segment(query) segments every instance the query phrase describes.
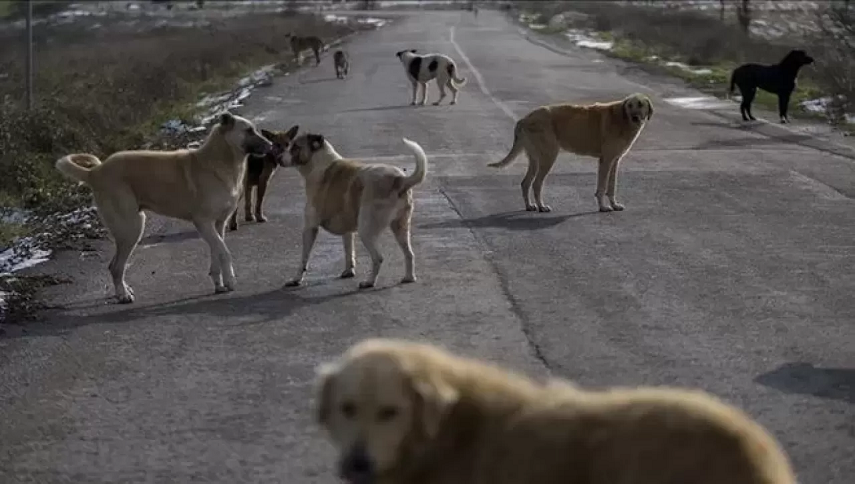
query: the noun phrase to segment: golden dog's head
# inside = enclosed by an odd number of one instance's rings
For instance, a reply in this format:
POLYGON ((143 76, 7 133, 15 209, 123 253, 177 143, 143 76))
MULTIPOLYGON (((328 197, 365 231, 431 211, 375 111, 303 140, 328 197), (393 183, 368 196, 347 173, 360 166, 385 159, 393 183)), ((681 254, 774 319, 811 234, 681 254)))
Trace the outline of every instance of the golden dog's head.
POLYGON ((275 162, 281 166, 286 166, 285 154, 290 150, 290 146, 297 134, 299 126, 295 125, 286 131, 272 131, 261 128, 261 134, 266 138, 272 142, 272 147, 269 152, 265 155, 269 159, 275 162))
POLYGON ((399 350, 407 344, 386 340, 368 340, 353 347, 338 362, 322 366, 319 372, 319 386, 316 405, 316 414, 319 422, 327 431, 339 454, 338 466, 341 477, 351 484, 369 484, 381 477, 395 471, 413 452, 436 436, 443 418, 460 397, 457 390, 437 376, 429 374, 427 365, 420 365, 412 353, 399 350))
POLYGON ((261 134, 253 123, 247 119, 233 114, 228 111, 220 115, 219 122, 216 128, 225 141, 229 145, 234 149, 248 155, 263 155, 269 152, 273 145, 271 141, 267 139, 261 134))
POLYGON ((635 124, 639 124, 651 118, 653 113, 653 108, 651 100, 645 95, 637 93, 626 97, 623 101, 621 105, 625 118, 635 124))

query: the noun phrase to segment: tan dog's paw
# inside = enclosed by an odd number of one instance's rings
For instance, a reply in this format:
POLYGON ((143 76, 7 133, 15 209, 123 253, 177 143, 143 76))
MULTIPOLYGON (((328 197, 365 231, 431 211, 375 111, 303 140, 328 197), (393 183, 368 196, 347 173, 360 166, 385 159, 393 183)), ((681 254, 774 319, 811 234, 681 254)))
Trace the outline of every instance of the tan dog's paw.
POLYGON ((360 289, 364 289, 373 288, 375 285, 375 283, 370 281, 361 281, 358 285, 359 290, 360 289))
POLYGON ((543 213, 552 211, 551 207, 547 205, 543 205, 539 207, 537 207, 537 209, 538 211, 543 213))
POLYGON ((413 276, 405 276, 401 281, 402 284, 413 283, 417 281, 417 280, 416 276, 412 275, 413 276))
POLYGON ((599 206, 599 211, 602 212, 611 212, 614 210, 613 208, 609 206, 608 206, 603 205, 599 206))
POLYGON ((622 204, 615 202, 614 201, 611 205, 611 208, 615 211, 623 211, 625 208, 626 207, 622 204))
POLYGON ((297 287, 301 285, 302 285, 302 281, 298 280, 290 280, 283 285, 286 287, 297 287))
POLYGON ((536 211, 539 209, 534 205, 526 205, 526 211, 536 211))
POLYGON ((256 222, 261 223, 267 222, 267 220, 268 220, 266 216, 262 214, 256 216, 256 222))
POLYGON ((349 268, 342 272, 340 276, 341 279, 351 278, 355 276, 355 269, 351 268, 349 268))
POLYGON ((222 285, 217 285, 219 286, 215 286, 215 294, 221 294, 232 291, 228 288, 227 287, 222 285))

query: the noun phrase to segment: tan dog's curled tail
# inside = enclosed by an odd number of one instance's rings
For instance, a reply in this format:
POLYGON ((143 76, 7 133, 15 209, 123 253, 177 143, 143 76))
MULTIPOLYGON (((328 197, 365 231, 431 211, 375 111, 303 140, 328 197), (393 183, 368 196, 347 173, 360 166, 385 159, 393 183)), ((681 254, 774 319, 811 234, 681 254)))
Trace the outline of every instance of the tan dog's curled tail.
POLYGON ((465 86, 467 82, 467 77, 459 78, 455 75, 457 71, 455 63, 449 63, 448 68, 447 66, 448 73, 451 79, 455 85, 455 87, 459 88, 465 86))
POLYGON ((414 172, 403 180, 403 184, 399 192, 402 194, 416 185, 424 181, 427 173, 427 158, 425 152, 419 144, 406 138, 402 138, 403 142, 411 149, 416 159, 416 168, 414 172))
POLYGON ((92 169, 102 164, 101 160, 95 156, 90 154, 70 154, 58 160, 55 165, 56 167, 63 175, 72 180, 80 183, 89 184, 89 177, 92 169))
POLYGON ((512 148, 505 158, 498 162, 488 164, 487 166, 498 168, 503 168, 511 164, 523 151, 523 145, 520 139, 521 130, 521 126, 518 122, 514 130, 514 138, 512 148))

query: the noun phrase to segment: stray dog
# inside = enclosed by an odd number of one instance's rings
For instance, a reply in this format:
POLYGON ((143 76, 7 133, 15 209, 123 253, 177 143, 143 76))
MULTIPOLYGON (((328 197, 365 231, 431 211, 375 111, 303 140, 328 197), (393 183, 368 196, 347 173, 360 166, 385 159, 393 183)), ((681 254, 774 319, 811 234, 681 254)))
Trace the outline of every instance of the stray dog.
POLYGON ((333 59, 336 73, 336 77, 340 79, 344 79, 347 75, 349 71, 349 56, 345 52, 341 50, 337 50, 334 54, 333 59))
POLYGON ((413 87, 411 105, 416 105, 416 102, 419 86, 423 87, 423 97, 420 105, 425 105, 427 100, 427 83, 435 78, 441 96, 433 105, 439 105, 446 96, 445 87, 449 88, 452 93, 452 105, 456 104, 458 97, 458 90, 465 85, 468 79, 456 77, 456 63, 449 57, 442 54, 431 54, 419 55, 415 49, 398 51, 396 55, 405 67, 409 79, 413 87))
MULTIPOLYGON (((255 221, 263 223, 267 221, 262 208, 269 181, 279 166, 280 154, 288 149, 292 140, 296 137, 298 127, 296 126, 287 132, 273 132, 265 129, 261 130, 262 135, 273 143, 272 149, 267 153, 261 156, 250 154, 247 158, 247 171, 244 184, 243 193, 245 204, 245 218, 246 222, 255 221), (253 214, 252 198, 253 188, 256 188, 255 210, 253 214)), ((229 219, 229 229, 233 231, 238 229, 237 214, 236 207, 229 219)))
POLYGON ((704 392, 666 387, 610 388, 598 391, 583 389, 569 382, 541 383, 482 361, 457 356, 432 345, 387 339, 367 339, 349 348, 336 362, 323 364, 318 370, 317 393, 312 411, 338 452, 337 474, 348 484, 568 484, 652 484, 675 483, 710 484, 795 484, 796 480, 788 458, 775 438, 745 413, 704 392))
POLYGON ((116 251, 109 265, 117 298, 120 303, 134 302, 134 291, 124 282, 128 259, 142 236, 145 224, 145 210, 165 216, 192 222, 210 249, 210 275, 217 293, 235 290, 236 283, 231 254, 224 240, 226 221, 237 205, 246 169, 247 154, 262 154, 271 149, 272 143, 259 133, 253 123, 242 117, 224 113, 199 149, 168 151, 122 151, 113 154, 102 162, 92 154, 70 154, 58 160, 55 166, 62 174, 91 188, 99 215, 115 241, 116 251))
POLYGON ((416 169, 409 177, 399 168, 383 164, 365 164, 343 158, 321 134, 304 134, 294 140, 289 151, 289 160, 283 165, 296 167, 305 180, 306 195, 301 264, 297 275, 285 285, 291 287, 300 285, 307 271, 309 257, 320 226, 331 234, 342 235, 346 264, 341 279, 355 276, 354 232, 358 233, 372 260, 371 276, 358 284, 360 289, 374 287, 383 259, 377 244, 379 236, 386 227, 390 228, 403 253, 405 260, 405 275, 401 283, 415 282, 414 257, 411 245, 411 220, 413 209, 412 188, 424 181, 427 171, 427 158, 422 148, 416 143, 405 138, 403 142, 410 148, 416 159, 416 169))
POLYGON ((781 123, 788 123, 789 119, 787 114, 790 97, 795 88, 797 75, 802 67, 813 63, 814 59, 806 54, 805 50, 791 50, 777 65, 764 65, 753 63, 744 64, 736 68, 732 73, 729 91, 732 95, 737 85, 742 96, 740 112, 744 121, 756 120, 751 111, 751 104, 754 99, 758 88, 777 95, 778 99, 778 109, 781 123))
POLYGON ((524 150, 529 158, 528 169, 521 183, 523 199, 527 211, 551 212, 551 207, 544 203, 542 193, 544 183, 561 149, 579 155, 599 158, 597 186, 595 194, 601 212, 624 210, 624 206, 616 201, 616 185, 618 166, 622 158, 632 146, 653 113, 652 103, 648 97, 641 94, 633 94, 621 100, 587 105, 557 104, 542 106, 532 111, 516 123, 512 148, 505 159, 487 166, 501 168, 511 164, 524 150), (530 203, 529 192, 533 186, 535 204, 530 203), (607 205, 605 197, 610 201, 607 205))
POLYGON ((320 52, 324 50, 325 44, 319 37, 315 36, 300 37, 289 33, 290 43, 295 60, 298 64, 300 61, 300 53, 309 47, 313 52, 316 60, 316 65, 320 65, 320 52))

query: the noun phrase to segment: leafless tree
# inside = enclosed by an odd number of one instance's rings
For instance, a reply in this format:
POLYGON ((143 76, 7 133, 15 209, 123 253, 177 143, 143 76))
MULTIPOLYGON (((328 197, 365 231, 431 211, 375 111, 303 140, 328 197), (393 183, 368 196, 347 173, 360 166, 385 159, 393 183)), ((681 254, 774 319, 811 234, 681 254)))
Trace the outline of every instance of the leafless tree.
POLYGON ((750 0, 742 0, 741 3, 737 9, 737 18, 740 25, 745 34, 749 35, 750 31, 751 15, 750 0))

